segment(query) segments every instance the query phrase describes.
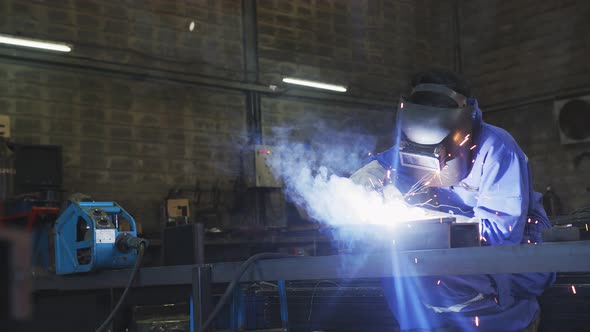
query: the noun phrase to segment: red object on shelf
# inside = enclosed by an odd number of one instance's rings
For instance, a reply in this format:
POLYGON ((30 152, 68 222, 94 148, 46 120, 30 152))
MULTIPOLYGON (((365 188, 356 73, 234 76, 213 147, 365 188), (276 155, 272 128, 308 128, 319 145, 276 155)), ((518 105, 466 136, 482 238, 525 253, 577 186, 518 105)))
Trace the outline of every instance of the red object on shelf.
POLYGON ((23 219, 27 219, 27 224, 26 228, 29 232, 33 230, 33 225, 38 215, 39 216, 43 216, 48 214, 57 216, 59 213, 59 208, 51 207, 46 207, 36 206, 32 207, 30 211, 25 213, 20 213, 12 215, 4 216, 0 216, 0 224, 4 225, 4 222, 13 221, 17 221, 23 219))

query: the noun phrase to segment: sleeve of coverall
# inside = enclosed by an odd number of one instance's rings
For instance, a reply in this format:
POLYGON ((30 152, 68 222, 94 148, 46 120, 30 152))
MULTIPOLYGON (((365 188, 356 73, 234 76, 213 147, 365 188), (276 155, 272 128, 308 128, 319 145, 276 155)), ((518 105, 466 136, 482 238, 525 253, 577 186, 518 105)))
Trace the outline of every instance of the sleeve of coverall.
POLYGON ((474 210, 475 217, 481 218, 481 234, 485 239, 483 243, 487 245, 508 244, 520 244, 522 239, 528 211, 529 189, 527 167, 523 156, 513 149, 504 145, 490 149, 484 159, 481 177, 478 203, 474 210))

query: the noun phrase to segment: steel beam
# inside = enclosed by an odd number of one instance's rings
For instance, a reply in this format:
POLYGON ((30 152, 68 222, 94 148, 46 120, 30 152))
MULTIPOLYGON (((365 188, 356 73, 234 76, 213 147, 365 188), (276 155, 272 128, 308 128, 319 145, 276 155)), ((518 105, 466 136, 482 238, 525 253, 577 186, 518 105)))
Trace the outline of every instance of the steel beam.
MULTIPOLYGON (((578 241, 574 242, 548 243, 536 245, 515 245, 483 247, 407 251, 365 255, 344 255, 288 258, 260 261, 255 264, 246 272, 241 280, 245 282, 268 280, 303 280, 377 278, 399 276, 455 275, 548 272, 590 272, 590 241, 578 241)), ((130 270, 116 270, 81 275, 37 277, 35 281, 35 290, 46 290, 57 289, 64 290, 114 288, 123 287, 129 275, 130 270)), ((192 285, 192 271, 197 266, 191 265, 180 266, 143 268, 138 272, 136 287, 164 285, 192 285)), ((241 263, 220 263, 211 265, 211 283, 227 283, 233 278, 241 263)))
POLYGON ((191 324, 194 328, 194 332, 206 332, 201 327, 209 315, 211 304, 212 295, 211 290, 211 268, 205 264, 201 266, 195 267, 194 266, 192 276, 192 300, 193 300, 191 316, 191 324))
POLYGON ((258 81, 258 48, 257 35, 256 0, 242 0, 243 37, 244 57, 244 65, 245 81, 254 83, 258 81))
MULTIPOLYGON (((425 250, 394 252, 387 254, 363 255, 347 255, 291 258, 263 261, 259 262, 243 275, 242 281, 274 280, 306 280, 374 278, 401 276, 462 275, 477 274, 527 273, 538 272, 590 272, 590 241, 576 241, 578 242, 548 243, 536 245, 516 245, 464 248, 425 250)), ((238 268, 237 263, 220 263, 213 266, 213 281, 218 282, 227 282, 238 268)))

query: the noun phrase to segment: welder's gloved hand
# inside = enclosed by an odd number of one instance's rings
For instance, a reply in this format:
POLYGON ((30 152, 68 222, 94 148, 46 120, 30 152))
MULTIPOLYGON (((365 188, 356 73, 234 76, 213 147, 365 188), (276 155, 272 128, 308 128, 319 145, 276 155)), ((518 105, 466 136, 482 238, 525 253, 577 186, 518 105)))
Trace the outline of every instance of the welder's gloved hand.
POLYGON ((349 177, 353 182, 362 186, 368 190, 380 191, 384 188, 384 184, 386 173, 386 169, 380 165, 378 161, 374 160, 358 170, 349 177))

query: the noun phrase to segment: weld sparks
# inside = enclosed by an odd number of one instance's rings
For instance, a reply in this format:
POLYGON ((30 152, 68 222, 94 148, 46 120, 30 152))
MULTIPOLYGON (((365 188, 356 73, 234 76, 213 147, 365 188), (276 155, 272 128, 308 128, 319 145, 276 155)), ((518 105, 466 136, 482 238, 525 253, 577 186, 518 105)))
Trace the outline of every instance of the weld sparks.
POLYGON ((471 134, 466 135, 464 139, 459 145, 459 146, 463 146, 469 139, 470 135, 471 134))
POLYGON ((441 281, 442 280, 438 280, 437 283, 437 285, 440 285, 441 281))
POLYGON ((432 198, 431 198, 425 202, 421 204, 421 206, 425 205, 432 201, 432 198))
POLYGON ((575 286, 573 285, 572 284, 571 289, 572 292, 575 296, 576 292, 577 294, 575 286))
POLYGON ((476 327, 479 327, 480 321, 479 322, 479 317, 477 316, 475 316, 474 322, 476 327))

